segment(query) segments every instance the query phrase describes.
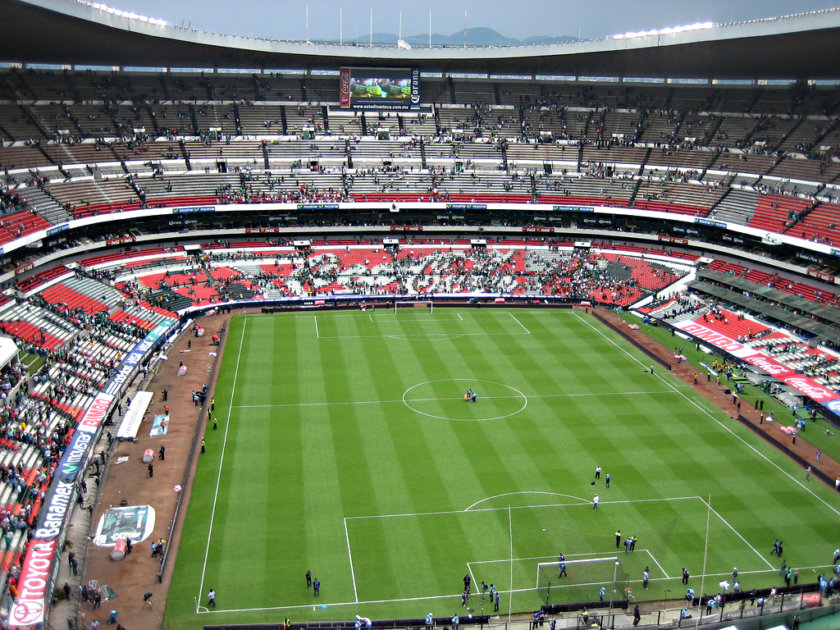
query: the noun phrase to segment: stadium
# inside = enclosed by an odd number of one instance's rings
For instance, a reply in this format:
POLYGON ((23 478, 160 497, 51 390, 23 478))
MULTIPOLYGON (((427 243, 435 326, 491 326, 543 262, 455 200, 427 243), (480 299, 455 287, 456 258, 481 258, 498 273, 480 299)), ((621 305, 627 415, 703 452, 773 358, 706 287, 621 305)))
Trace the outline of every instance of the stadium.
POLYGON ((839 627, 840 381, 840 8, 721 25, 710 22, 574 42, 516 46, 394 46, 271 40, 205 32, 94 3, 74 0, 0 0, 0 396, 1 628, 385 628, 483 626, 514 628, 834 628, 839 627))

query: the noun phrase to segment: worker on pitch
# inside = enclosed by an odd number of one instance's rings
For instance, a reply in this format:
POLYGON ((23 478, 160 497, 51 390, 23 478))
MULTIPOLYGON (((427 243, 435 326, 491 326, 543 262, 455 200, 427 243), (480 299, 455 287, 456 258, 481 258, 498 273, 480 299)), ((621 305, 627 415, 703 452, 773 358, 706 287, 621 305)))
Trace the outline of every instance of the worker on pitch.
POLYGON ((464 396, 464 401, 466 402, 470 402, 470 401, 474 403, 477 401, 477 393, 476 393, 470 388, 468 388, 468 389, 464 396))

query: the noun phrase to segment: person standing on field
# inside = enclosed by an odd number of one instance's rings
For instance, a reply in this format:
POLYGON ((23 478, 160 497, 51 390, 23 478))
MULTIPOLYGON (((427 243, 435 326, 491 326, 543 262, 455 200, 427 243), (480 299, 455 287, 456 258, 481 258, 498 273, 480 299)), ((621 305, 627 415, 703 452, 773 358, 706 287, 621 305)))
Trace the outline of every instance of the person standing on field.
POLYGON ((599 503, 600 499, 599 500, 599 495, 596 494, 593 499, 593 508, 597 510, 598 508, 599 503))

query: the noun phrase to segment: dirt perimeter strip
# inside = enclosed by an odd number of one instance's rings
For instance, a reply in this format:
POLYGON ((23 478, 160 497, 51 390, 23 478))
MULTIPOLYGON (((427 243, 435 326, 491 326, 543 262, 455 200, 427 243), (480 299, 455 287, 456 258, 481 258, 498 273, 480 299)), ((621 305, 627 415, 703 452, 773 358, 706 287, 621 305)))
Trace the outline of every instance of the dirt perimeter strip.
POLYGON ((840 463, 823 453, 817 463, 816 456, 817 448, 799 435, 793 437, 783 434, 779 429, 779 423, 760 423, 761 413, 743 397, 737 397, 735 404, 731 394, 726 394, 724 385, 718 386, 714 380, 709 380, 694 366, 687 362, 677 363, 671 351, 639 329, 631 329, 630 324, 613 312, 602 308, 590 308, 586 311, 597 320, 616 332, 689 386, 731 417, 747 426, 803 468, 802 479, 805 480, 805 468, 811 466, 812 476, 824 482, 833 488, 835 479, 840 475, 840 463), (693 383, 695 373, 699 376, 697 385, 693 383))
MULTIPOLYGON (((213 394, 226 338, 222 334, 222 347, 212 346, 211 337, 224 325, 229 328, 230 315, 216 315, 198 319, 198 323, 207 332, 200 338, 188 331, 181 335, 167 352, 168 360, 156 364, 154 376, 145 389, 154 395, 137 435, 137 440, 115 442, 108 455, 109 462, 98 505, 94 506, 91 518, 80 518, 77 505, 67 538, 71 545, 63 553, 57 586, 59 591, 66 580, 71 586, 71 601, 58 601, 50 611, 50 625, 56 629, 67 628, 71 619, 81 628, 89 627, 95 619, 105 629, 110 610, 118 611, 118 621, 130 629, 159 630, 163 627, 164 613, 184 520, 200 453, 200 437, 206 437, 207 450, 220 448, 219 432, 207 426, 207 414, 213 394), (128 505, 150 505, 155 511, 155 527, 147 540, 133 544, 133 551, 120 561, 110 560, 111 547, 97 547, 89 540, 102 514, 111 506, 119 506, 124 499, 128 505), (80 599, 79 587, 95 579, 100 586, 108 585, 117 595, 116 599, 104 600, 98 608, 80 599), (166 435, 149 436, 154 415, 164 414, 169 406, 170 422, 166 435), (151 557, 151 542, 166 538, 170 550, 162 575, 160 559, 151 557), (67 554, 75 549, 78 558, 87 548, 78 576, 73 576, 68 567, 67 554), (207 399, 205 405, 195 405, 191 392, 201 390, 207 385, 207 399), (146 450, 154 452, 153 471, 141 460, 146 450), (178 521, 173 520, 179 494, 183 494, 178 521), (187 368, 186 375, 178 376, 180 364, 187 368), (165 446, 165 459, 160 458, 160 448, 165 446), (149 603, 144 602, 145 593, 150 593, 149 603), (168 392, 167 400, 163 401, 163 390, 168 392), (189 456, 196 447, 195 457, 189 456)), ((122 418, 115 413, 114 426, 106 429, 114 434, 122 418)), ((120 400, 123 412, 128 408, 127 399, 120 400)), ((88 473, 88 484, 94 483, 88 473)))

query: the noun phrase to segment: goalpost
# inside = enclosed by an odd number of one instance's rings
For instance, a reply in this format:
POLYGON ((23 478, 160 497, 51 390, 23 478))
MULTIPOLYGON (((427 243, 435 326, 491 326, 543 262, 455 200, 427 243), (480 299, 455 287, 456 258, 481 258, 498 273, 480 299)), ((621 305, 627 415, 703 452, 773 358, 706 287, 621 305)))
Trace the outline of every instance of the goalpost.
POLYGON ((544 592, 546 603, 561 601, 594 601, 598 599, 600 588, 604 589, 603 602, 624 599, 629 576, 623 569, 618 556, 563 561, 537 563, 537 573, 536 588, 538 592, 544 592))
POLYGON ((411 308, 412 309, 422 309, 432 315, 434 311, 434 303, 430 300, 394 300, 394 314, 396 315, 399 310, 411 308))

